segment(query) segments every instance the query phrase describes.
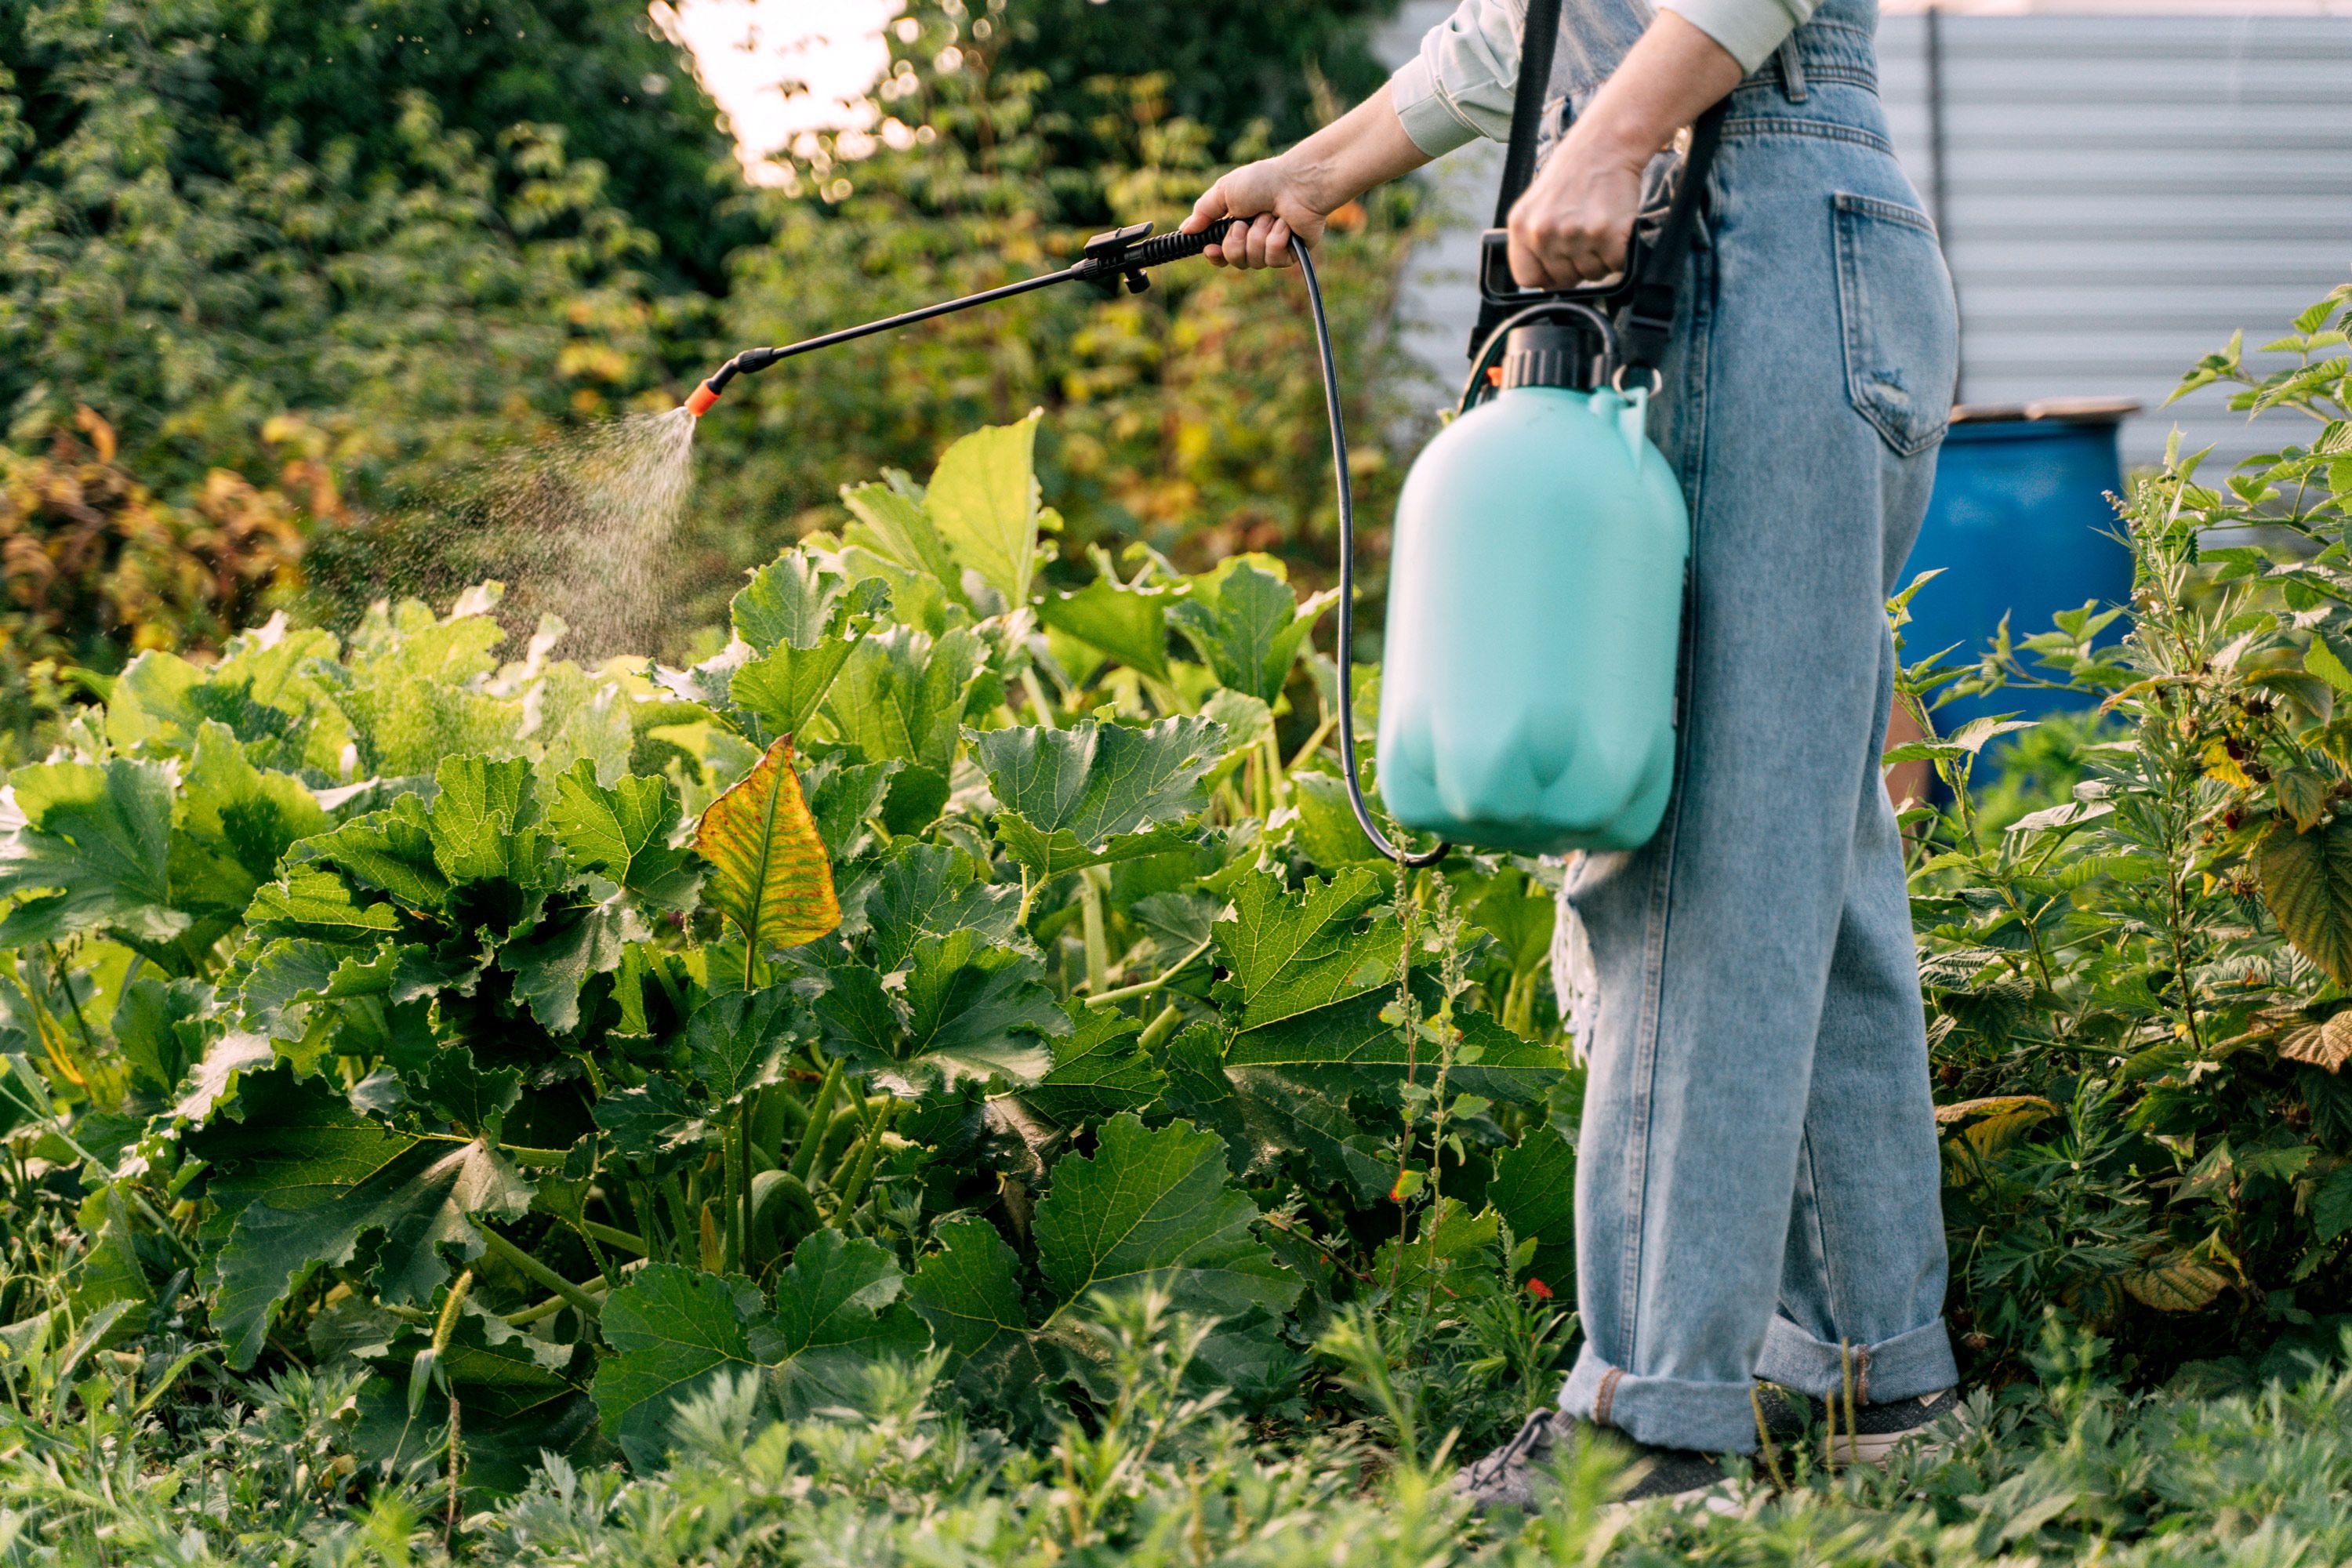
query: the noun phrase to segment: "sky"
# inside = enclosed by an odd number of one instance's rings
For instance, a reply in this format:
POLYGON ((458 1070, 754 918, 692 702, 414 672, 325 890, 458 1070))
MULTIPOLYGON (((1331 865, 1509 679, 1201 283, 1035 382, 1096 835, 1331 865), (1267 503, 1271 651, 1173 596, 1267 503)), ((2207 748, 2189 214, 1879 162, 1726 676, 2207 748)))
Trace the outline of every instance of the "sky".
POLYGON ((706 86, 730 121, 747 174, 759 184, 783 184, 782 172, 763 160, 803 132, 839 128, 873 129, 874 109, 861 99, 891 58, 883 28, 900 8, 900 0, 653 0, 651 14, 668 34, 691 50, 706 86))

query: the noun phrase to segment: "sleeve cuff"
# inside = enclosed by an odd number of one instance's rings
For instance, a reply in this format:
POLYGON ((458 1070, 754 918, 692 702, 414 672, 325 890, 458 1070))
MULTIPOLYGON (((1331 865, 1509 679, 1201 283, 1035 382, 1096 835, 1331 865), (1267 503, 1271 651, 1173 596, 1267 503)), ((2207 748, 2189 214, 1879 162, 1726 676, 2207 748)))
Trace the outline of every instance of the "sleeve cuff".
POLYGON ((1782 0, 1657 0, 1661 9, 1673 10, 1704 32, 1735 58, 1744 71, 1753 72, 1765 63, 1801 20, 1782 0))
POLYGON ((1433 70, 1425 57, 1416 54, 1395 71, 1389 81, 1390 101, 1408 138, 1427 156, 1437 158, 1475 139, 1480 132, 1442 95, 1433 70))

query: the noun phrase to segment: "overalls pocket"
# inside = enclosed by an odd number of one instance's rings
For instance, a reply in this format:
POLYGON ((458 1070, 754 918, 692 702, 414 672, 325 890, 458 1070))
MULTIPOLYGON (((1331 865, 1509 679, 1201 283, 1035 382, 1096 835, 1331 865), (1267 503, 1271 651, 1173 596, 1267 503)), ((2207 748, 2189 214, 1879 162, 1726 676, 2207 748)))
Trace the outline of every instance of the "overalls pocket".
POLYGON ((1895 202, 1841 192, 1832 197, 1844 365, 1850 402, 1896 454, 1908 457, 1926 451, 1940 438, 1948 423, 1958 362, 1958 337, 1949 276, 1928 216, 1895 202))

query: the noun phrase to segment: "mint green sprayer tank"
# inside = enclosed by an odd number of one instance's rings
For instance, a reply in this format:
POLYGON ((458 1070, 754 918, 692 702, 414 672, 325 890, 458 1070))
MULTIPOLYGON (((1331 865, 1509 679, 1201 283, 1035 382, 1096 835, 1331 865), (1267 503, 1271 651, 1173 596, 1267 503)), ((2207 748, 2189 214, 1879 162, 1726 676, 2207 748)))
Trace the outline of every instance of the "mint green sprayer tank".
POLYGON ((1675 685, 1689 520, 1674 472, 1643 431, 1646 394, 1570 390, 1553 346, 1564 337, 1537 327, 1505 357, 1501 391, 1449 424, 1416 459, 1401 495, 1394 531, 1378 731, 1378 788, 1399 822, 1456 842, 1529 854, 1636 847, 1656 830, 1673 782, 1675 737, 1675 685))

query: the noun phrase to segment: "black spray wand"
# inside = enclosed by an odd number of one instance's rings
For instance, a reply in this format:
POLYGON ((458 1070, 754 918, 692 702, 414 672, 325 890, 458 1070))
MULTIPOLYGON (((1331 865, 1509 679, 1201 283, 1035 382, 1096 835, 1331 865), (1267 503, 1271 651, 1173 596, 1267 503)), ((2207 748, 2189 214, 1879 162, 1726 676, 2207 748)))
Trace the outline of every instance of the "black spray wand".
POLYGON ((1080 259, 1068 268, 779 347, 759 347, 740 352, 700 384, 684 406, 698 418, 715 403, 736 374, 757 372, 789 358, 1063 283, 1084 281, 1108 296, 1121 289, 1139 294, 1150 287, 1143 269, 1202 254, 1209 245, 1217 243, 1236 220, 1225 217, 1193 234, 1171 233, 1152 237, 1149 221, 1097 235, 1087 242, 1080 259))
MULTIPOLYGON (((734 376, 765 369, 782 360, 1066 282, 1087 282, 1107 295, 1147 289, 1146 268, 1201 254, 1243 218, 1215 219, 1200 232, 1152 235, 1150 222, 1099 234, 1087 241, 1080 258, 1069 268, 786 345, 748 349, 737 353, 696 389, 684 405, 698 419, 715 404, 734 376)), ((1415 854, 1391 843, 1370 816, 1359 783, 1351 675, 1354 620, 1352 495, 1335 360, 1318 278, 1305 245, 1293 235, 1289 249, 1306 284, 1316 336, 1332 449, 1339 529, 1340 576, 1336 650, 1339 747, 1352 812, 1360 828, 1381 855, 1407 867, 1432 865, 1446 853, 1448 845, 1415 854)))

